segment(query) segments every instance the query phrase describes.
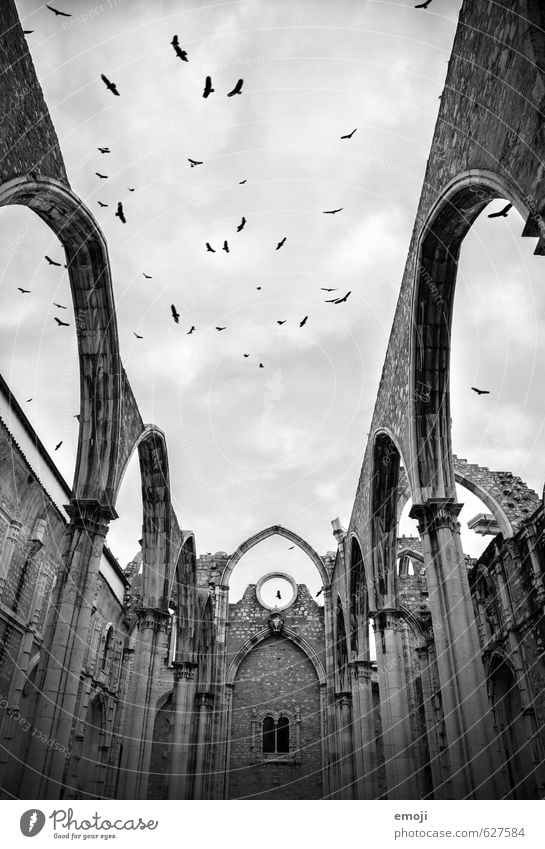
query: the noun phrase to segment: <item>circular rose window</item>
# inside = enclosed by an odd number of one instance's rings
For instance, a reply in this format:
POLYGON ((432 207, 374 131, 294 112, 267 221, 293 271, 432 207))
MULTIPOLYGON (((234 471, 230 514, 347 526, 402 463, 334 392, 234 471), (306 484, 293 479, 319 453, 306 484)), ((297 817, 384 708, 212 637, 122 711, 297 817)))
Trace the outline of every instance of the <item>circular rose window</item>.
POLYGON ((292 577, 284 573, 278 572, 274 572, 263 576, 258 582, 256 588, 257 601, 265 608, 269 610, 281 610, 285 609, 294 603, 297 595, 297 586, 292 577))

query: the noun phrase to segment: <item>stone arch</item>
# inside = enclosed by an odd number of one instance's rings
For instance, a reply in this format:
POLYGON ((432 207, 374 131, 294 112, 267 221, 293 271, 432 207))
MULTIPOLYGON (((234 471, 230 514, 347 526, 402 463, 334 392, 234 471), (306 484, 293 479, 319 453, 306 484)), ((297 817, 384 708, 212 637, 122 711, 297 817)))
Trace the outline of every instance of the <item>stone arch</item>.
POLYGON ((179 662, 195 662, 197 657, 200 622, 198 600, 195 540, 193 534, 188 532, 184 536, 173 573, 173 582, 169 596, 170 602, 175 608, 176 634, 176 642, 175 659, 179 662))
POLYGON ((324 587, 329 586, 330 580, 328 572, 322 559, 317 553, 312 546, 296 533, 285 528, 279 525, 275 525, 260 531, 243 542, 231 556, 225 566, 222 574, 221 581, 222 585, 228 585, 232 573, 236 565, 243 555, 253 547, 271 536, 278 535, 283 537, 297 545, 311 560, 319 571, 324 587))
POLYGON ((214 679, 214 654, 213 650, 214 632, 214 619, 211 595, 207 592, 199 619, 199 628, 197 642, 197 656, 199 664, 199 672, 198 674, 200 690, 207 691, 212 687, 214 679))
MULTIPOLYGON (((269 628, 264 628, 244 642, 231 662, 227 671, 226 684, 231 687, 234 684, 238 670, 243 661, 252 650, 271 635, 269 628)), ((318 680, 320 686, 325 686, 326 680, 325 670, 321 660, 307 641, 293 630, 285 626, 282 632, 282 636, 287 637, 303 651, 311 662, 315 670, 318 680)))
POLYGON ((142 537, 142 602, 145 607, 166 610, 168 606, 174 527, 171 499, 168 455, 165 434, 155 425, 147 424, 134 443, 119 476, 115 493, 116 498, 130 460, 136 450, 138 451, 141 480, 143 514, 142 537))
POLYGON ((85 729, 81 752, 80 767, 78 773, 78 787, 83 796, 93 798, 101 795, 99 768, 103 762, 104 753, 103 746, 103 739, 106 728, 106 709, 104 697, 101 691, 96 691, 90 698, 85 721, 85 729))
POLYGON ((409 414, 413 463, 410 468, 415 503, 424 503, 431 498, 455 498, 455 480, 452 459, 450 416, 449 376, 452 319, 458 262, 462 242, 474 222, 489 202, 497 198, 507 198, 526 220, 528 210, 516 186, 509 180, 490 171, 474 169, 451 180, 432 208, 422 228, 417 254, 415 286, 412 307, 412 333, 411 337, 409 414))
POLYGON ((146 798, 151 799, 161 799, 167 797, 168 777, 168 765, 171 742, 171 727, 173 720, 173 690, 169 689, 156 699, 153 723, 153 734, 151 744, 150 764, 146 798))
POLYGON ((34 176, 13 178, 0 186, 0 206, 15 205, 26 206, 41 218, 59 238, 65 250, 74 310, 79 357, 80 383, 80 404, 79 437, 72 497, 82 501, 93 501, 113 512, 115 483, 120 450, 121 410, 123 395, 123 370, 121 364, 110 267, 106 242, 99 226, 90 211, 67 186, 51 178, 34 176))
POLYGON ((349 546, 349 633, 351 659, 355 659, 363 654, 368 660, 369 646, 368 627, 369 617, 368 582, 361 545, 356 534, 352 533, 350 537, 349 546))
POLYGON ((334 646, 335 666, 335 674, 337 690, 342 693, 349 691, 349 669, 348 665, 349 659, 347 633, 344 610, 340 596, 337 599, 335 625, 335 642, 334 646))
POLYGON ((401 463, 401 453, 389 434, 382 430, 376 433, 372 447, 372 462, 370 512, 371 548, 374 607, 392 606, 395 598, 395 576, 396 568, 398 486, 401 463))

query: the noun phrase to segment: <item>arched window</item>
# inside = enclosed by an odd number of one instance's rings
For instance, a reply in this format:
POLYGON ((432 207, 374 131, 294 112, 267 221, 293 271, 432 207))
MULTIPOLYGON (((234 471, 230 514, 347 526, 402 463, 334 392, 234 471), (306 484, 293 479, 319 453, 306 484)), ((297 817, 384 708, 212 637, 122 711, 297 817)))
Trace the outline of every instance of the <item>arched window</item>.
POLYGON ((262 740, 263 754, 288 754, 290 750, 290 722, 287 716, 282 715, 276 720, 272 715, 267 715, 263 720, 263 733, 262 740))
POLYGON ((111 624, 107 629, 104 641, 104 645, 102 658, 101 665, 101 669, 107 671, 107 667, 109 659, 109 656, 112 644, 113 634, 113 627, 111 624))

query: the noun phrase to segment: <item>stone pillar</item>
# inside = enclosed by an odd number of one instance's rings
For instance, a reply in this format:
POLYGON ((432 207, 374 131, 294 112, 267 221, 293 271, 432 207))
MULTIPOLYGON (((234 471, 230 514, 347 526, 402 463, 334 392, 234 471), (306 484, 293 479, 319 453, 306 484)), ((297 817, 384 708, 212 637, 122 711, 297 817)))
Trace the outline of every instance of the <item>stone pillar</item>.
POLYGON ((120 798, 129 799, 147 799, 147 791, 154 725, 156 713, 154 700, 158 676, 163 667, 166 656, 166 636, 170 617, 168 611, 145 608, 138 610, 136 637, 133 656, 134 664, 131 673, 131 679, 128 684, 126 721, 123 733, 124 747, 120 786, 120 798))
POLYGON ((57 799, 63 795, 63 776, 67 761, 65 753, 69 748, 72 727, 77 711, 78 692, 84 657, 87 647, 91 615, 104 541, 110 519, 115 517, 113 510, 93 502, 74 501, 67 509, 71 518, 66 534, 62 568, 57 577, 54 606, 46 634, 36 683, 39 691, 28 757, 28 765, 24 772, 21 794, 23 798, 38 799, 57 799))
POLYGON ((0 559, 0 600, 3 594, 12 559, 15 546, 22 525, 19 521, 11 520, 5 537, 0 559))
POLYGON ((377 799, 378 795, 378 782, 375 720, 372 687, 372 661, 356 660, 351 663, 352 691, 352 712, 353 718, 355 798, 361 800, 377 799))
POLYGON ((192 738, 195 695, 195 678, 197 666, 194 662, 178 660, 174 662, 173 719, 171 729, 168 763, 168 798, 174 800, 193 799, 193 780, 192 767, 194 746, 192 746, 192 738))
POLYGON ((232 689, 226 682, 227 661, 226 656, 226 634, 228 615, 228 607, 229 589, 228 585, 220 585, 215 587, 216 593, 216 639, 215 644, 216 650, 215 665, 217 682, 212 734, 213 741, 212 752, 212 780, 211 797, 215 799, 225 799, 228 785, 228 773, 229 761, 228 740, 230 717, 230 704, 232 689))
POLYGON ((209 762, 209 756, 210 737, 209 733, 210 719, 210 714, 213 702, 211 694, 207 692, 200 692, 197 697, 197 708, 198 712, 197 727, 197 738, 195 768, 195 782, 193 799, 202 799, 207 798, 208 775, 207 770, 209 762))
POLYGON ((457 518, 462 505, 456 504, 450 499, 430 499, 426 504, 413 506, 410 516, 418 520, 426 569, 438 672, 445 726, 449 773, 443 788, 438 789, 437 798, 465 799, 498 799, 504 795, 503 782, 499 774, 500 762, 497 744, 493 735, 493 719, 489 709, 480 647, 457 518))
POLYGON ((414 743, 411 730, 409 697, 404 647, 404 621, 398 610, 386 609, 373 614, 376 645, 378 679, 379 685, 385 768, 388 799, 416 799, 420 798, 417 776, 418 765, 414 755, 414 743))
POLYGON ((342 799, 354 799, 354 779, 353 756, 354 744, 352 730, 352 693, 342 692, 337 694, 337 706, 339 749, 338 775, 339 779, 337 798, 342 799))

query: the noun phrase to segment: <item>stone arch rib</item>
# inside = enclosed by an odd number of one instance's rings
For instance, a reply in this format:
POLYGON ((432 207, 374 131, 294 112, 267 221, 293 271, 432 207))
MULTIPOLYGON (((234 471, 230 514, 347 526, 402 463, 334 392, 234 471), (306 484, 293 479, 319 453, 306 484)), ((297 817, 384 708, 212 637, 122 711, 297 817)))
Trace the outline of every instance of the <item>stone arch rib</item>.
POLYGON ((260 531, 243 542, 230 557, 223 570, 221 583, 227 586, 231 575, 236 565, 243 555, 256 545, 268 538, 275 535, 282 536, 297 545, 311 560, 319 571, 324 586, 328 586, 330 581, 328 572, 322 559, 311 545, 296 533, 285 528, 279 525, 275 525, 260 531))
MULTIPOLYGON (((227 671, 226 680, 226 684, 230 686, 234 685, 238 671, 242 663, 249 653, 271 635, 269 628, 265 628, 260 631, 246 640, 240 648, 235 656, 232 660, 227 671)), ((321 660, 307 641, 293 630, 288 627, 284 627, 282 635, 289 639, 302 650, 311 662, 317 675, 319 684, 321 686, 326 684, 326 676, 325 669, 321 660)))

